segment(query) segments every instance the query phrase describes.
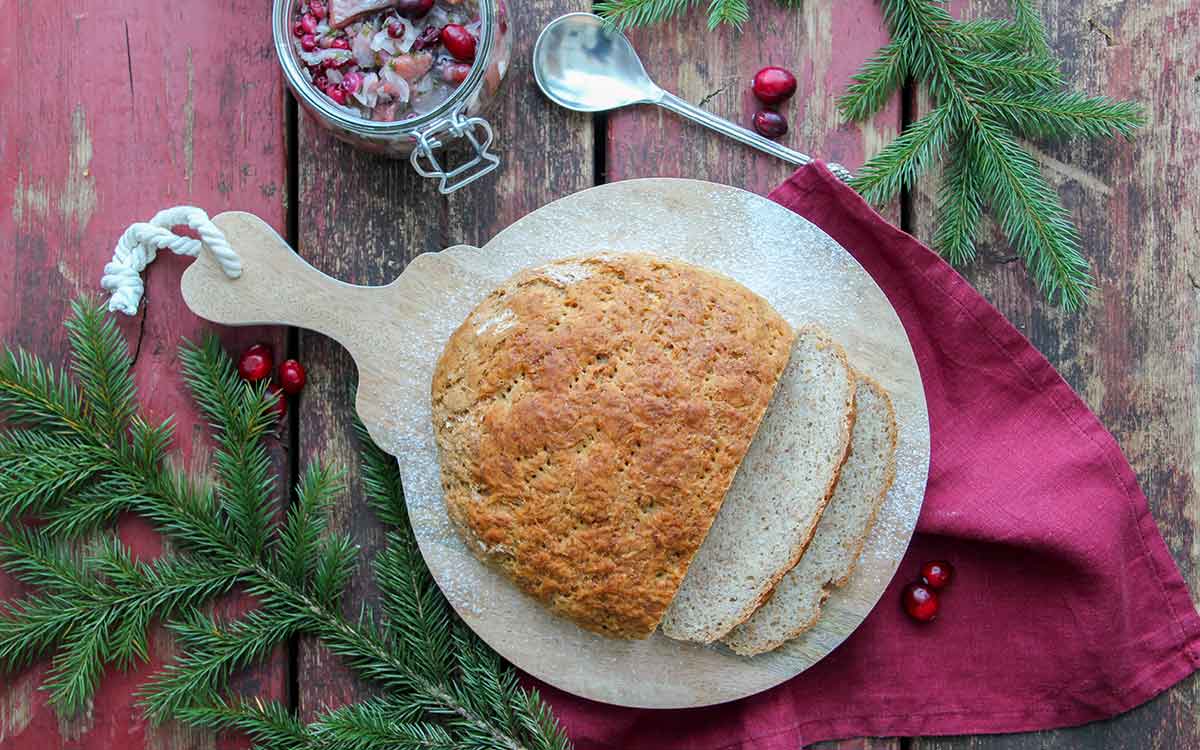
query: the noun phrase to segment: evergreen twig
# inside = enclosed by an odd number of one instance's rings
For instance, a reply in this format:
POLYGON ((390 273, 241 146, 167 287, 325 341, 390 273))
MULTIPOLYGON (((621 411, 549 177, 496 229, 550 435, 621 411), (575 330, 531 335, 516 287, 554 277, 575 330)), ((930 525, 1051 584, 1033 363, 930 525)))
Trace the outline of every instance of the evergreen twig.
MULTIPOLYGON (((968 263, 975 255, 974 240, 985 207, 989 207, 1040 290, 1068 310, 1083 304, 1092 286, 1088 263, 1081 253, 1079 231, 1020 138, 1045 139, 1120 137, 1128 139, 1146 122, 1141 105, 1065 90, 1065 82, 1047 42, 1044 27, 1033 0, 1010 0, 1012 19, 956 20, 939 0, 881 0, 892 39, 862 65, 837 103, 848 121, 864 121, 888 105, 909 79, 925 84, 933 107, 864 165, 851 184, 868 200, 880 205, 909 189, 937 162, 945 162, 944 177, 937 196, 933 245, 954 264, 968 263)), ((595 8, 618 28, 655 24, 695 8, 698 0, 602 0, 595 8)), ((744 0, 727 3, 714 0, 709 5, 709 27, 728 22, 739 27, 749 16, 744 0)))
MULTIPOLYGON (((1092 286, 1088 264, 1080 250, 1080 237, 1056 192, 1048 185, 1032 155, 1017 141, 1017 136, 1047 138, 1119 136, 1129 138, 1144 122, 1139 105, 1062 90, 1063 82, 1048 47, 1040 18, 1028 0, 1011 0, 1014 20, 959 22, 932 0, 883 0, 883 8, 894 40, 886 47, 897 70, 925 82, 934 104, 932 110, 866 163, 852 184, 871 202, 883 203, 914 184, 933 162, 911 146, 923 140, 950 153, 936 207, 934 245, 954 263, 962 264, 974 257, 974 238, 985 204, 990 205, 1000 225, 1042 291, 1069 310, 1082 304, 1092 286), (931 139, 922 125, 941 112, 949 127, 931 139)), ((891 86, 854 84, 839 101, 844 116, 854 121, 873 115, 899 87, 893 83, 901 74, 892 70, 891 86)), ((869 81, 878 64, 869 61, 858 76, 869 81)))
POLYGON ((366 610, 356 621, 343 616, 341 602, 358 554, 350 539, 327 528, 328 511, 343 487, 342 473, 314 462, 304 471, 293 506, 277 521, 276 479, 265 443, 273 428, 272 395, 242 382, 214 338, 181 348, 185 378, 216 436, 215 482, 186 475, 169 465, 170 424, 150 425, 135 416, 136 400, 125 343, 94 299, 77 302, 67 326, 73 354, 70 378, 26 353, 6 351, 0 361, 0 414, 11 428, 0 434, 0 565, 35 591, 22 599, 0 603, 0 672, 22 668, 44 654, 54 654, 45 686, 58 710, 69 715, 89 700, 109 666, 123 667, 148 659, 147 630, 160 620, 174 633, 181 653, 140 690, 143 707, 154 721, 170 718, 213 730, 246 732, 260 747, 281 750, 428 748, 564 750, 570 745, 538 694, 522 689, 509 669, 456 619, 424 566, 408 523, 396 461, 370 443, 361 427, 363 482, 370 503, 390 530, 375 567, 382 594, 379 619, 366 610), (278 704, 230 693, 227 681, 236 671, 263 661, 275 646, 300 633, 318 637, 361 676, 385 691, 377 698, 327 712, 305 725, 278 704), (148 518, 178 551, 148 561, 136 560, 108 526, 117 513, 128 510, 148 518), (255 597, 259 606, 228 621, 207 614, 204 607, 236 586, 255 597), (85 534, 97 538, 72 552, 85 534))

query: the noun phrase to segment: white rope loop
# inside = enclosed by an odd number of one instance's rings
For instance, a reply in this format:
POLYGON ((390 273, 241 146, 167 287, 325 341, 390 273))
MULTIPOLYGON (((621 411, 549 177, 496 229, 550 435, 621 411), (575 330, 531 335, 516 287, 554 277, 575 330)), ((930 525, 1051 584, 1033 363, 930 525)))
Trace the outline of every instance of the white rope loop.
POLYGON ((115 248, 112 260, 105 266, 101 286, 112 294, 108 305, 109 311, 119 311, 131 316, 136 314, 144 292, 144 285, 140 274, 155 258, 159 250, 167 249, 176 255, 197 256, 201 247, 206 247, 213 255, 226 275, 232 279, 238 278, 242 271, 241 259, 228 242, 223 232, 214 224, 203 210, 190 206, 178 206, 158 212, 149 222, 132 224, 122 235, 115 248), (186 225, 199 235, 199 240, 174 233, 171 228, 186 225))

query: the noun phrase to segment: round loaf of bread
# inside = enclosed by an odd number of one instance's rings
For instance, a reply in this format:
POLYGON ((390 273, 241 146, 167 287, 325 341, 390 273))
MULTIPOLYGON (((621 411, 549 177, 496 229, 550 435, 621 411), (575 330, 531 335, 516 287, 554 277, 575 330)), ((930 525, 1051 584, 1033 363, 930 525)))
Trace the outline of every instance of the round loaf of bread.
POLYGON ((731 279, 688 264, 639 254, 603 254, 564 260, 521 273, 488 296, 451 337, 435 371, 432 386, 432 410, 448 513, 471 552, 505 572, 521 589, 584 628, 614 637, 643 638, 654 632, 712 522, 760 422, 786 364, 795 333, 766 301, 731 279))

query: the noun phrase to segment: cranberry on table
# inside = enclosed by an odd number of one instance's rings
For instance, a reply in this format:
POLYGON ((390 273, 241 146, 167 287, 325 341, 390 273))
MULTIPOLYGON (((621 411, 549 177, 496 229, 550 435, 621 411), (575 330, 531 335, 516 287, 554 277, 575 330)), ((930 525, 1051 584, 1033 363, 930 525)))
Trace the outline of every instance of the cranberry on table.
POLYGON ((440 40, 446 47, 448 52, 457 59, 464 62, 470 62, 474 60, 476 52, 476 41, 474 36, 463 26, 459 24, 448 24, 441 29, 440 40))
POLYGON ((761 69, 754 77, 752 83, 752 89, 756 97, 761 101, 767 104, 777 104, 791 97, 796 92, 797 84, 795 76, 790 72, 783 68, 775 66, 769 66, 761 69))
POLYGON ((919 581, 907 585, 902 591, 902 604, 905 611, 910 617, 919 622, 929 622, 936 618, 939 608, 939 601, 937 592, 919 581))
POLYGON ((921 578, 924 583, 934 590, 940 590, 949 585, 954 575, 954 568, 949 562, 942 560, 933 560, 925 563, 921 569, 921 578))
POLYGON ((771 110, 760 110, 753 116, 753 124, 756 131, 765 137, 774 139, 780 137, 788 132, 788 126, 785 118, 778 112, 771 110))
POLYGON ((287 404, 286 395, 278 385, 272 383, 267 386, 268 393, 276 397, 273 408, 278 419, 282 419, 287 414, 287 404))
POLYGON ((278 381, 284 392, 290 395, 298 394, 303 388, 306 382, 306 372, 303 366, 295 359, 288 359, 281 363, 278 370, 278 381))
POLYGON ((427 15, 434 5, 434 0, 399 0, 395 5, 396 11, 402 16, 409 19, 417 19, 427 15))
POLYGON ((242 354, 238 362, 239 375, 244 379, 251 382, 255 382, 268 378, 273 367, 273 356, 270 348, 262 343, 249 346, 242 354))

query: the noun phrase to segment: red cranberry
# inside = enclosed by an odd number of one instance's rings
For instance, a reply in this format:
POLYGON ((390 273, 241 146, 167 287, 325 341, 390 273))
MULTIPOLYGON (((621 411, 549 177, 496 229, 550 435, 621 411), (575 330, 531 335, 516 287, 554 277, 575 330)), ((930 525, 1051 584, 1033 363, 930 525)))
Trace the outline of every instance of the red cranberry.
POLYGON ((338 86, 330 86, 325 91, 326 95, 336 103, 343 106, 346 104, 348 96, 345 90, 338 86))
POLYGON ((301 47, 306 52, 312 52, 317 49, 318 45, 316 37, 310 34, 306 34, 301 39, 301 47))
POLYGON ((413 51, 418 51, 436 44, 440 37, 440 30, 435 26, 430 25, 425 27, 414 42, 412 48, 413 51))
POLYGON ((290 395, 298 394, 303 388, 306 382, 306 370, 296 359, 288 359, 280 364, 278 370, 278 380, 284 392, 290 395))
POLYGON ((442 69, 442 76, 445 81, 456 85, 462 83, 470 73, 472 65, 463 63, 449 63, 442 69))
POLYGON ((393 22, 387 25, 388 36, 394 39, 399 39, 403 37, 405 32, 404 25, 398 22, 393 22))
MULTIPOLYGON (((341 83, 341 87, 347 94, 351 95, 359 91, 363 80, 363 74, 356 72, 350 72, 345 74, 341 83)), ((281 374, 283 367, 289 363, 293 363, 300 368, 299 364, 293 360, 286 360, 281 366, 281 374)), ((301 374, 303 372, 301 367, 301 374)))
POLYGON ((411 19, 417 19, 422 17, 429 13, 434 4, 434 0, 400 0, 395 3, 396 10, 401 16, 411 19))
POLYGON ((275 401, 273 405, 273 409, 277 415, 277 419, 282 419, 286 416, 287 410, 287 402, 286 395, 280 387, 274 383, 270 383, 267 388, 268 394, 275 397, 275 401))
POLYGON ((941 560, 933 560, 925 563, 921 569, 921 577, 925 584, 935 590, 940 590, 949 585, 954 575, 954 568, 949 562, 941 560))
POLYGON ((319 21, 311 14, 305 14, 300 20, 299 24, 304 30, 304 34, 315 34, 319 21))
POLYGON ((913 582, 904 588, 902 594, 902 602, 905 612, 912 618, 920 622, 930 622, 937 616, 939 608, 939 600, 936 591, 920 582, 913 582))
POLYGON ((329 87, 329 82, 327 76, 323 73, 314 76, 313 81, 313 85, 318 89, 322 91, 329 87))
POLYGON ((767 104, 776 104, 789 98, 795 93, 797 86, 796 78, 792 73, 780 67, 770 66, 762 69, 756 74, 752 82, 752 88, 755 95, 759 100, 767 104))
POLYGON ((268 377, 273 367, 273 356, 269 346, 260 343, 248 347, 242 354, 238 362, 238 370, 241 377, 249 382, 256 382, 268 377))
POLYGON ((788 132, 788 126, 785 118, 778 112, 771 110, 760 110, 753 116, 753 124, 756 131, 765 137, 774 139, 780 137, 788 132))
POLYGON ((470 62, 474 60, 476 51, 476 40, 465 27, 459 24, 448 24, 441 29, 440 39, 452 56, 463 62, 470 62))
POLYGON ((318 20, 322 20, 326 18, 327 14, 327 10, 324 3, 319 0, 311 0, 309 3, 309 12, 318 20))
POLYGON ((339 37, 332 40, 330 47, 334 49, 349 50, 351 47, 349 40, 344 37, 339 37))
POLYGON ((304 27, 301 21, 297 21, 293 24, 292 29, 293 35, 297 37, 297 38, 301 38, 310 32, 305 31, 304 27))

